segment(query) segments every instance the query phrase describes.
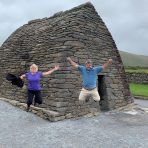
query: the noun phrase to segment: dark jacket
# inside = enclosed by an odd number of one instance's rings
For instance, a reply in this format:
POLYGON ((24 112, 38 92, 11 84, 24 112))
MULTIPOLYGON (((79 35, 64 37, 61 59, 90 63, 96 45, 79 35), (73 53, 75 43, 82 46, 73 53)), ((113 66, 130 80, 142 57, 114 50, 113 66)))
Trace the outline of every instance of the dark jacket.
POLYGON ((24 83, 22 80, 22 78, 21 80, 19 76, 16 76, 12 74, 8 73, 6 77, 7 80, 10 81, 11 81, 12 85, 15 85, 21 88, 23 87, 24 83))

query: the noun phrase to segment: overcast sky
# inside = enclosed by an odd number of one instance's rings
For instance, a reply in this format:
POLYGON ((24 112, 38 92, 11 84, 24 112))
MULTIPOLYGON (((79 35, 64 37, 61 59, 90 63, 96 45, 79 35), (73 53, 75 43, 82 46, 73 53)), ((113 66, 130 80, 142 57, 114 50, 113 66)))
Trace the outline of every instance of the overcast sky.
MULTIPOLYGON (((90 0, 95 7, 98 13, 101 17, 107 26, 113 37, 116 43, 119 50, 121 50, 137 54, 148 55, 148 0, 94 0, 90 0)), ((54 13, 67 10, 86 2, 89 2, 86 0, 0 0, 0 46, 9 36, 13 32, 19 27, 27 23, 29 20, 47 17, 51 17, 54 13)))

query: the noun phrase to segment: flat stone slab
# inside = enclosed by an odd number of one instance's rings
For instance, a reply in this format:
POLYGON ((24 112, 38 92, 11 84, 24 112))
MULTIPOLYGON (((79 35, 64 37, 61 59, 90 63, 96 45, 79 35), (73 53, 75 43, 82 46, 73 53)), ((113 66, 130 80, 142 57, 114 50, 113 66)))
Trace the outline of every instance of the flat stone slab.
MULTIPOLYGON (((31 112, 35 114, 44 119, 46 119, 52 122, 60 121, 61 120, 73 118, 77 118, 80 116, 76 115, 78 116, 74 116, 70 113, 63 113, 55 111, 50 110, 46 108, 38 107, 31 105, 30 108, 29 112, 31 112)), ((24 110, 26 110, 27 106, 26 103, 22 103, 18 101, 14 100, 12 100, 5 98, 0 98, 0 100, 7 102, 13 105, 14 106, 18 107, 24 110)), ((98 111, 99 110, 95 108, 91 108, 90 107, 89 112, 90 113, 84 114, 84 112, 82 116, 87 117, 97 116, 98 115, 100 110, 98 111)))
MULTIPOLYGON (((121 109, 102 113, 98 116, 93 117, 89 118, 88 117, 82 118, 65 120, 57 122, 49 122, 33 114, 34 113, 24 111, 17 107, 15 107, 8 103, 0 100, 0 148, 49 148, 95 148, 140 148, 148 148, 148 113, 139 113, 134 115, 125 113, 121 109)), ((148 101, 142 103, 146 106, 142 107, 147 108, 148 106, 148 101)))

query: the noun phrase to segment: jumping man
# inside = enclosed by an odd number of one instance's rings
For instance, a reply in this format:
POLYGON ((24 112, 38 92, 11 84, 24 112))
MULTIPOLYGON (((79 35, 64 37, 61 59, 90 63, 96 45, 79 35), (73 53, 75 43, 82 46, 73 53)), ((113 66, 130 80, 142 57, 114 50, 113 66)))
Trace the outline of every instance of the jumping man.
POLYGON ((67 57, 67 59, 72 66, 76 69, 78 69, 78 70, 82 76, 83 83, 82 84, 82 89, 79 96, 79 100, 80 102, 84 102, 86 100, 87 96, 91 96, 95 101, 100 101, 100 98, 99 93, 98 93, 96 84, 97 80, 97 75, 105 69, 111 64, 113 60, 111 59, 109 59, 106 63, 101 66, 95 67, 94 68, 91 60, 87 60, 85 63, 85 66, 79 65, 73 61, 70 57, 67 57))

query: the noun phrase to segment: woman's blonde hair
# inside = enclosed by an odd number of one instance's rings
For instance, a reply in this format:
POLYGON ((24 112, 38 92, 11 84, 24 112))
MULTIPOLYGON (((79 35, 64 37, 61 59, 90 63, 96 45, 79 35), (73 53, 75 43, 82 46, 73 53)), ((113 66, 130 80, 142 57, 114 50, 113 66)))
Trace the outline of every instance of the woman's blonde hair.
POLYGON ((38 71, 38 66, 36 64, 32 64, 30 67, 30 72, 33 67, 37 69, 35 70, 38 71))

